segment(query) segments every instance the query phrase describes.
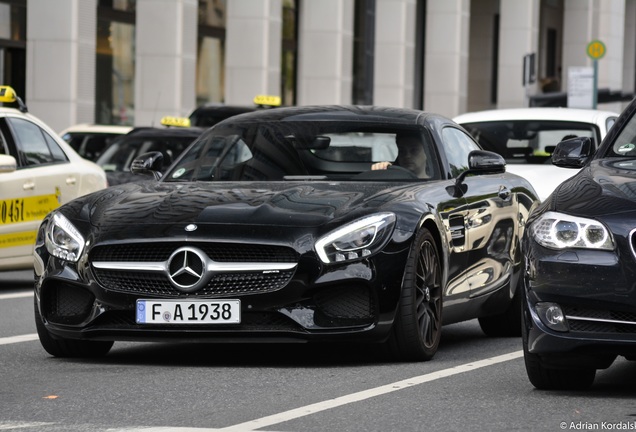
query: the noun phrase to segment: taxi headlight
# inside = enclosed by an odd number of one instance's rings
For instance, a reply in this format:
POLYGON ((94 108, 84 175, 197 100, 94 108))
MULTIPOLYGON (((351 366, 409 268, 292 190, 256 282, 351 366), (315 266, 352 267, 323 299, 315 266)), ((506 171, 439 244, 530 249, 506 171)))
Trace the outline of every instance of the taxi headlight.
POLYGON ((316 252, 323 263, 327 264, 337 262, 350 261, 367 257, 380 250, 384 247, 390 237, 394 227, 396 218, 393 213, 381 213, 357 220, 331 232, 318 240, 315 245, 316 252))
POLYGON ((537 219, 532 225, 530 231, 533 239, 543 246, 552 249, 578 248, 608 250, 614 250, 614 243, 610 231, 601 223, 592 219, 578 217, 556 212, 546 212, 537 219))
POLYGON ((70 221, 60 213, 55 213, 49 221, 46 231, 45 240, 45 244, 48 251, 51 255, 64 260, 73 262, 77 262, 83 250, 85 242, 84 238, 70 221))

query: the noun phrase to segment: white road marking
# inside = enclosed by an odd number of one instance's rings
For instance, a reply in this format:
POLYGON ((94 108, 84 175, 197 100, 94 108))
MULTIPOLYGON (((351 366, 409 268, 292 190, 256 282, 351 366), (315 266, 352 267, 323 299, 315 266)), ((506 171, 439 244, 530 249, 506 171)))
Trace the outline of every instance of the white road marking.
POLYGON ((36 340, 38 339, 38 335, 34 333, 32 334, 27 334, 18 336, 6 337, 0 338, 0 345, 6 345, 16 343, 31 341, 36 340))
MULTIPOLYGON (((223 428, 186 428, 154 427, 108 428, 107 432, 165 432, 169 431, 188 432, 243 432, 256 431, 262 428, 285 422, 330 409, 361 401, 421 384, 505 362, 523 357, 523 351, 520 350, 501 355, 410 378, 374 388, 301 407, 223 428)), ((37 334, 28 334, 19 336, 0 338, 0 345, 36 340, 38 338, 37 334)), ((0 430, 25 427, 25 423, 0 423, 0 430)))
POLYGON ((329 409, 356 402, 407 388, 424 383, 489 366, 495 364, 513 360, 523 356, 522 350, 466 364, 411 378, 386 385, 347 395, 268 416, 216 430, 226 432, 242 431, 240 432, 251 431, 295 419, 329 409))
POLYGON ((1 294, 0 295, 0 300, 19 298, 22 298, 31 297, 35 294, 31 291, 27 292, 19 293, 1 294))
POLYGON ((33 423, 21 422, 9 422, 7 423, 0 423, 0 430, 14 430, 24 428, 29 428, 40 427, 49 425, 53 425, 54 423, 37 422, 33 423))

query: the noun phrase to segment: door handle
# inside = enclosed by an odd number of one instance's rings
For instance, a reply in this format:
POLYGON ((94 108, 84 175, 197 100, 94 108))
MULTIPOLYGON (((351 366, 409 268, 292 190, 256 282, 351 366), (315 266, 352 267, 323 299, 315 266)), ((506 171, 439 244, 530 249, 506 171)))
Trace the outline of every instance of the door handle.
POLYGON ((31 181, 28 181, 23 184, 23 190, 33 190, 35 187, 35 182, 31 181))
POLYGON ((67 177, 66 182, 66 184, 70 186, 75 185, 77 181, 75 176, 72 177, 67 177))
POLYGON ((509 200, 511 196, 511 192, 510 191, 507 187, 502 185, 502 186, 499 187, 498 195, 501 199, 505 201, 509 200))

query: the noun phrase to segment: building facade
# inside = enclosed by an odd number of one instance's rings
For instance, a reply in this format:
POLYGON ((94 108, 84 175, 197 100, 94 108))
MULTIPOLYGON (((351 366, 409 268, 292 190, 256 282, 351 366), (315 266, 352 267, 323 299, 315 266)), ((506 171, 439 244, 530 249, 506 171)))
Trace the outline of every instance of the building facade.
POLYGON ((4 84, 12 85, 25 100, 31 111, 57 130, 81 122, 140 125, 157 124, 163 115, 188 115, 196 106, 207 102, 250 106, 256 94, 280 95, 285 105, 332 104, 370 104, 425 109, 452 117, 463 112, 494 108, 523 107, 567 93, 570 68, 597 66, 597 88, 623 95, 622 102, 599 101, 599 108, 621 110, 633 92, 636 80, 636 0, 0 0, 0 74, 4 84), (602 43, 602 58, 591 57, 588 46, 596 40, 602 43))

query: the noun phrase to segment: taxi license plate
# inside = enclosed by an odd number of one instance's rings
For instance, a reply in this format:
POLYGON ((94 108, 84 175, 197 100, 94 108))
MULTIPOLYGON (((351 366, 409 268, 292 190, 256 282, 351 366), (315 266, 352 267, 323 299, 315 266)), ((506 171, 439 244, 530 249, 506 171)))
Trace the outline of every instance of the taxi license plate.
POLYGON ((159 300, 139 299, 136 303, 136 323, 141 324, 237 324, 241 322, 240 300, 225 300, 221 301, 205 300, 159 300))

